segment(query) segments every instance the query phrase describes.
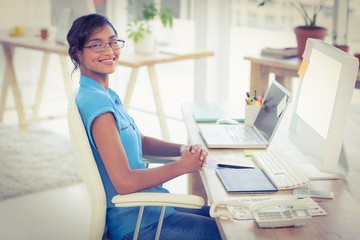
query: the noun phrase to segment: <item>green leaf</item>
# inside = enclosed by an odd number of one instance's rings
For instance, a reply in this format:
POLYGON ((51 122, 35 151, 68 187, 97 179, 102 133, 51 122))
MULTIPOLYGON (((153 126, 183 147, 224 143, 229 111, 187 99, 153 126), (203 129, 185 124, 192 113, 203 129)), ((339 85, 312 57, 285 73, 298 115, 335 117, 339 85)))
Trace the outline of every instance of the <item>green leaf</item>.
POLYGON ((156 7, 155 3, 150 3, 148 4, 144 4, 143 7, 143 16, 146 21, 149 21, 154 19, 158 13, 158 11, 156 7))
POLYGON ((173 22, 173 9, 171 8, 163 8, 162 10, 161 8, 160 15, 160 19, 162 23, 165 28, 168 26, 170 27, 168 28, 172 28, 173 22))

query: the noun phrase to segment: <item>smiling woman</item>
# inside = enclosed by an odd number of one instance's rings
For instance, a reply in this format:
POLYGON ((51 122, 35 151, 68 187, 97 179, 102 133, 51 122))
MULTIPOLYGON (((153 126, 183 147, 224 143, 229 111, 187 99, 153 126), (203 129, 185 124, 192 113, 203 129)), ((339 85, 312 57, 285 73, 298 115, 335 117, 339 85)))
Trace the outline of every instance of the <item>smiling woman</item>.
MULTIPOLYGON (((112 66, 110 69, 106 68, 105 72, 100 76, 93 78, 98 80, 101 85, 108 89, 108 74, 112 73, 115 71, 119 55, 120 55, 120 50, 124 45, 123 39, 118 42, 116 29, 113 26, 106 18, 92 18, 88 17, 75 21, 67 36, 70 47, 69 48, 69 54, 74 65, 73 73, 80 67, 81 73, 89 77, 99 74, 96 70, 104 71, 100 68, 99 70, 100 63, 106 60, 108 65, 112 66), (75 35, 76 31, 80 31, 79 36, 75 35), (92 66, 96 68, 94 70, 90 70, 92 66), (87 21, 85 25, 85 21, 87 21)), ((94 14, 88 16, 94 16, 94 14)))
POLYGON ((79 61, 83 64, 80 64, 80 70, 82 74, 87 76, 95 80, 102 85, 105 89, 109 89, 108 82, 108 78, 107 76, 115 71, 118 63, 118 59, 120 54, 120 50, 124 45, 124 40, 117 40, 117 34, 114 28, 109 25, 105 25, 94 30, 90 39, 87 39, 83 47, 84 51, 79 51, 77 55, 78 55, 79 61))
POLYGON ((163 212, 159 206, 151 206, 145 207, 140 227, 140 232, 135 232, 136 220, 139 213, 138 207, 116 207, 111 201, 115 195, 122 195, 139 192, 160 193, 169 193, 162 184, 181 175, 198 171, 205 166, 208 153, 198 144, 191 146, 167 142, 144 135, 140 132, 136 123, 123 106, 118 94, 109 87, 109 75, 115 71, 124 41, 117 39, 117 32, 106 17, 96 14, 90 14, 79 18, 75 20, 67 36, 69 47, 69 53, 76 69, 81 69, 80 85, 76 98, 76 104, 79 110, 104 187, 107 201, 106 221, 108 233, 112 239, 131 239, 138 234, 140 239, 152 239, 158 235, 157 226, 162 226, 161 237, 165 239, 221 239, 214 219, 209 216, 209 206, 205 206, 200 209, 183 209, 169 206, 163 212), (142 159, 143 155, 155 157, 180 157, 177 161, 156 167, 147 168, 142 159), (163 225, 158 216, 165 217, 163 225))

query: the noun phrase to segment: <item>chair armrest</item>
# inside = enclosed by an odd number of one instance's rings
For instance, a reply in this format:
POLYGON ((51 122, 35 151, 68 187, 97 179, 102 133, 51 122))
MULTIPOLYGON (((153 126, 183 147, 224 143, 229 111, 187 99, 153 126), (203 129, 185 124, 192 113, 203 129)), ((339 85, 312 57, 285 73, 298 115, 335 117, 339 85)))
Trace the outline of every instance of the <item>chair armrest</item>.
POLYGON ((166 164, 177 161, 180 159, 180 156, 152 156, 144 155, 143 154, 142 159, 145 164, 166 164))
POLYGON ((112 203, 114 203, 116 207, 123 207, 144 206, 168 206, 197 209, 202 207, 204 205, 204 201, 201 197, 193 195, 181 194, 163 193, 141 192, 139 193, 135 193, 123 195, 117 195, 112 198, 112 203))

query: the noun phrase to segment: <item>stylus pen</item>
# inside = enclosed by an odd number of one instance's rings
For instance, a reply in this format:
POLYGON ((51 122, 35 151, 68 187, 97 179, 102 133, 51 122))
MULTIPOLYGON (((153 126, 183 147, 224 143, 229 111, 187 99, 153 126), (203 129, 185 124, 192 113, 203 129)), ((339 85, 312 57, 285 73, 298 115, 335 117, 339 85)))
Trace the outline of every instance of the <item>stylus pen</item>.
POLYGON ((234 165, 226 164, 217 164, 218 167, 227 168, 243 169, 252 169, 255 167, 247 166, 234 165))

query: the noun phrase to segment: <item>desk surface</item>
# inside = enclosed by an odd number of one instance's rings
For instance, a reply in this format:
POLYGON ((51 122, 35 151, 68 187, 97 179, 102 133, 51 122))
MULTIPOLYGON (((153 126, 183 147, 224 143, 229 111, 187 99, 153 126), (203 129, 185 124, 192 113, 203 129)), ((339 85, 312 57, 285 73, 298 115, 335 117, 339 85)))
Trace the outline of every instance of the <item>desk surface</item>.
MULTIPOLYGON (((308 225, 304 227, 296 228, 260 229, 253 220, 239 221, 233 221, 218 219, 216 221, 224 239, 358 239, 360 234, 360 230, 357 225, 357 221, 360 217, 360 189, 358 185, 360 182, 360 162, 358 158, 360 151, 356 144, 360 141, 360 105, 352 105, 349 115, 345 135, 345 144, 348 156, 350 171, 349 176, 344 179, 324 181, 311 181, 310 187, 327 191, 332 191, 336 194, 333 200, 316 200, 323 209, 329 214, 325 216, 313 217, 308 225)), ((228 194, 213 170, 204 168, 200 173, 210 203, 216 201, 249 195, 237 194, 228 194)), ((192 116, 192 109, 199 105, 191 104, 185 104, 183 107, 183 116, 188 132, 190 143, 199 143, 205 145, 199 133, 198 128, 192 116)), ((228 150, 211 149, 209 158, 244 157, 243 151, 238 149, 228 150)), ((276 134, 273 144, 278 144, 286 130, 287 125, 276 134)), ((292 190, 276 192, 274 195, 280 194, 292 194, 292 190)))
POLYGON ((260 64, 265 66, 269 66, 285 68, 286 69, 293 70, 297 71, 300 63, 300 59, 296 57, 296 58, 281 59, 263 56, 245 56, 244 59, 250 61, 251 63, 255 63, 260 64))

